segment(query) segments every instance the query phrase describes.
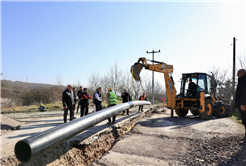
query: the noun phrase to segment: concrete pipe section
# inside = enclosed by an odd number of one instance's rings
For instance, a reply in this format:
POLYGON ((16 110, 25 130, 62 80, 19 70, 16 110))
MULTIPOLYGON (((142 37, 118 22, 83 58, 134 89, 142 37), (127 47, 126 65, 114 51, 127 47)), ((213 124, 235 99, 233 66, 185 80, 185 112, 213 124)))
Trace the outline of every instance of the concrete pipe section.
POLYGON ((102 110, 88 115, 60 125, 46 131, 42 132, 38 134, 17 142, 14 149, 15 154, 18 160, 24 163, 28 162, 53 148, 62 143, 93 126, 103 121, 104 120, 116 115, 122 111, 133 107, 135 106, 144 105, 150 105, 151 103, 147 101, 133 101, 125 103, 110 107, 102 110))

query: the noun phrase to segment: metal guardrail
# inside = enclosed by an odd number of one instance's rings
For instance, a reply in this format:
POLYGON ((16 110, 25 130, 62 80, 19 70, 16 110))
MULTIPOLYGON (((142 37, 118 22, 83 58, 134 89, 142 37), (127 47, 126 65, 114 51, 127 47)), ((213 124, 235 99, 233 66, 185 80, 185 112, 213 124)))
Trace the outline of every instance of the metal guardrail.
POLYGON ((144 105, 150 105, 151 103, 147 101, 133 101, 129 102, 110 107, 94 113, 88 115, 74 120, 67 123, 62 124, 33 136, 30 137, 19 141, 15 144, 14 151, 16 156, 18 160, 24 163, 28 162, 44 153, 49 150, 66 141, 80 133, 93 126, 103 121, 104 120, 117 114, 124 110, 131 108, 135 106, 144 105))

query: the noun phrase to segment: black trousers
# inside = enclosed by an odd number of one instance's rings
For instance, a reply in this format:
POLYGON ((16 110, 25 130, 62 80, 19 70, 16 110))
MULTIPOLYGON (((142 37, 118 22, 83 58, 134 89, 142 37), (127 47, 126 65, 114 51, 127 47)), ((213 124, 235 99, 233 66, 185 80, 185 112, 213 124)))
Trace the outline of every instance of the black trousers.
POLYGON ((143 105, 141 105, 140 104, 139 109, 140 112, 140 108, 143 113, 143 105))
POLYGON ((245 127, 245 137, 246 135, 246 111, 243 111, 239 108, 241 116, 242 122, 245 127))
POLYGON ((96 111, 102 110, 102 104, 100 103, 95 103, 96 109, 96 111))
POLYGON ((81 105, 81 108, 80 117, 87 115, 88 115, 89 107, 86 105, 81 105))
POLYGON ((80 101, 77 106, 77 113, 78 113, 80 105, 80 101))
MULTIPOLYGON (((115 123, 116 117, 116 115, 114 115, 112 119, 112 122, 115 123)), ((111 118, 108 118, 108 122, 111 123, 111 118)), ((115 106, 117 104, 113 104, 109 107, 115 106)))
POLYGON ((68 109, 70 112, 70 121, 72 121, 74 116, 74 112, 73 107, 68 107, 70 108, 64 108, 64 123, 68 122, 67 121, 67 119, 68 109))
MULTIPOLYGON (((129 109, 127 109, 127 115, 129 115, 129 109)), ((125 111, 125 109, 123 112, 124 115, 125 111)))

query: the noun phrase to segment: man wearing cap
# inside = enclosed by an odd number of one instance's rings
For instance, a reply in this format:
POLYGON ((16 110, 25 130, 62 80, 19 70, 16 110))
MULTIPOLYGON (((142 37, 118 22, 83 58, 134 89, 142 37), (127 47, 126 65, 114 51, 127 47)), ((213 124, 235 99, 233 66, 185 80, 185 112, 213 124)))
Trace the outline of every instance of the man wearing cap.
POLYGON ((244 69, 240 69, 237 73, 238 79, 238 83, 235 98, 235 108, 238 108, 240 112, 241 116, 242 122, 245 128, 245 135, 243 139, 239 141, 240 145, 246 144, 246 70, 244 69))
POLYGON ((93 99, 94 101, 94 103, 96 107, 96 111, 102 110, 102 100, 101 87, 99 87, 98 89, 97 87, 97 92, 95 94, 95 98, 93 99))
MULTIPOLYGON (((140 101, 145 101, 143 100, 147 101, 145 94, 144 92, 143 95, 142 94, 139 98, 140 101)), ((141 108, 142 113, 143 111, 143 105, 140 105, 139 108, 139 113, 141 108)))
POLYGON ((70 112, 70 120, 71 122, 74 118, 73 106, 74 104, 74 97, 72 89, 72 86, 70 84, 66 87, 68 88, 63 92, 62 99, 64 110, 64 123, 68 122, 67 121, 67 115, 69 109, 70 112))
MULTIPOLYGON (((117 98, 115 94, 115 93, 112 92, 112 88, 109 88, 108 91, 108 93, 106 94, 108 106, 109 107, 115 106, 117 103, 117 98)), ((114 124, 115 123, 116 115, 114 115, 112 120, 112 124, 114 124)), ((108 124, 111 124, 111 118, 108 118, 108 124)))

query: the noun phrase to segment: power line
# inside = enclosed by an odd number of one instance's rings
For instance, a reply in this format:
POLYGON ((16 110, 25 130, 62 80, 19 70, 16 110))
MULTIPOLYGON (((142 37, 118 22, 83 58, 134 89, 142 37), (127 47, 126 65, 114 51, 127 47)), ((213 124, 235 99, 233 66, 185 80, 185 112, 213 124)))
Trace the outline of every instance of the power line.
MULTIPOLYGON (((83 5, 89 8, 97 13, 111 22, 119 27, 132 34, 135 35, 136 38, 140 39, 140 41, 143 41, 145 39, 138 37, 140 36, 137 36, 127 29, 113 21, 102 14, 95 10, 89 6, 82 2, 81 2, 83 5)), ((150 44, 151 46, 151 43, 144 41, 147 43, 145 44, 150 44)))
MULTIPOLYGON (((67 5, 66 5, 63 3, 59 1, 61 4, 75 12, 81 15, 91 21, 92 21, 102 27, 110 31, 111 32, 112 32, 109 28, 101 24, 100 24, 92 19, 81 13, 76 10, 75 10, 67 5)), ((143 48, 146 48, 142 46, 140 46, 143 48)), ((102 33, 98 34, 101 35, 102 35, 102 33)), ((112 47, 111 45, 110 47, 112 47)))
POLYGON ((80 9, 81 9, 89 14, 95 18, 101 21, 106 24, 113 29, 121 33, 122 34, 132 37, 132 39, 133 39, 139 43, 140 42, 146 47, 147 45, 146 44, 150 45, 148 44, 151 44, 146 42, 145 40, 145 44, 143 41, 144 40, 135 35, 130 31, 116 23, 103 15, 98 12, 87 5, 85 5, 82 1, 78 1, 80 2, 84 5, 97 13, 111 22, 115 25, 121 28, 121 29, 125 30, 123 31, 119 29, 110 24, 94 15, 78 6, 79 5, 76 5, 70 1, 68 2, 70 2, 75 6, 79 8, 80 9), (133 35, 129 35, 130 32, 133 35), (123 32, 126 31, 128 32, 123 32))
POLYGON ((216 59, 218 57, 224 52, 231 46, 233 45, 231 44, 227 47, 219 54, 213 59, 212 60, 212 61, 216 59))

